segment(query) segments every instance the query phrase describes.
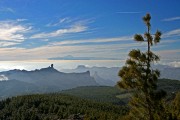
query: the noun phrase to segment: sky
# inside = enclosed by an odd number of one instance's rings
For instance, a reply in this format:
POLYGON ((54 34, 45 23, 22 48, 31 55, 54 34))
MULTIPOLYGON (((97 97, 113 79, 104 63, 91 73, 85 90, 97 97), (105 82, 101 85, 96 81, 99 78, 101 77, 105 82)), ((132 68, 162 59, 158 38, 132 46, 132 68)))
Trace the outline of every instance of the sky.
MULTIPOLYGON (((146 27, 141 18, 147 14, 145 13, 150 13, 152 17, 151 22, 152 26, 151 31, 152 35, 158 28, 163 34, 160 44, 153 46, 152 49, 155 53, 159 55, 161 59, 160 64, 165 64, 180 67, 180 0, 135 0, 131 1, 125 0, 10 0, 0 0, 0 57, 1 63, 5 62, 12 66, 13 61, 20 62, 18 63, 29 61, 46 61, 54 58, 57 62, 58 58, 66 60, 68 57, 68 60, 90 60, 96 64, 97 60, 107 60, 126 61, 128 52, 132 49, 139 49, 146 50, 146 44, 134 42, 133 37, 136 33, 142 34, 146 31, 146 27)), ((105 62, 103 66, 106 66, 105 62)))

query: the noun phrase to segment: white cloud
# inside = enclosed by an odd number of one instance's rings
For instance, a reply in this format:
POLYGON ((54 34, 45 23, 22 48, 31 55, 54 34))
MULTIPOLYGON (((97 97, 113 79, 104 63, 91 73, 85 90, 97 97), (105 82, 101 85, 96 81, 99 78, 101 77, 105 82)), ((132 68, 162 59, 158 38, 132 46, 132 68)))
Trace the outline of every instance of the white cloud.
POLYGON ((176 17, 168 18, 161 20, 163 21, 167 21, 167 22, 171 21, 180 20, 180 16, 176 17))
POLYGON ((122 44, 104 45, 95 45, 77 46, 44 46, 36 48, 27 49, 23 48, 0 48, 0 60, 34 60, 45 59, 53 57, 70 55, 77 56, 84 56, 93 57, 120 58, 122 59, 127 56, 127 53, 130 49, 135 48, 143 46, 142 45, 138 43, 130 43, 132 44, 126 43, 128 44, 122 44))
POLYGON ((0 41, 0 47, 4 47, 16 45, 21 43, 15 42, 4 41, 0 41))
POLYGON ((75 44, 90 43, 101 43, 112 42, 125 41, 134 39, 130 36, 122 36, 124 37, 120 37, 108 38, 101 38, 93 39, 79 40, 63 40, 65 41, 51 43, 51 45, 71 45, 75 44))
POLYGON ((21 42, 25 40, 24 32, 25 33, 27 33, 31 28, 32 27, 28 27, 17 22, 19 21, 15 20, 17 21, 10 20, 6 20, 8 21, 0 21, 0 27, 1 25, 0 30, 0 40, 7 41, 12 41, 21 42))
POLYGON ((8 79, 8 77, 2 74, 0 76, 0 81, 7 81, 8 79))
POLYGON ((171 43, 178 42, 180 42, 179 40, 176 40, 170 39, 168 40, 164 40, 160 41, 160 44, 167 44, 167 45, 171 43))
MULTIPOLYGON (((81 44, 86 44, 87 42, 87 45, 91 43, 106 43, 117 42, 121 42, 119 41, 125 42, 129 41, 128 45, 130 45, 135 44, 131 42, 133 42, 133 37, 131 36, 122 36, 120 37, 104 38, 98 38, 90 39, 74 40, 62 40, 64 41, 50 43, 50 45, 55 46, 69 46, 81 44)), ((171 43, 177 42, 180 40, 175 40, 171 39, 173 40, 163 40, 161 41, 159 46, 158 47, 163 45, 171 43)), ((137 43, 141 46, 145 46, 147 44, 144 42, 142 43, 137 43)))
POLYGON ((59 20, 59 23, 70 22, 71 20, 67 17, 65 18, 63 18, 59 20))
POLYGON ((180 61, 176 61, 168 63, 169 66, 176 67, 180 67, 180 61))
POLYGON ((9 12, 13 13, 16 12, 12 9, 7 7, 2 7, 1 9, 0 7, 0 12, 9 12))
POLYGON ((163 55, 169 55, 177 53, 180 53, 180 49, 177 49, 173 50, 160 50, 157 52, 163 55))
MULTIPOLYGON (((79 56, 84 57, 82 56, 95 57, 114 58, 122 59, 126 59, 128 55, 128 53, 131 49, 135 49, 137 48, 141 49, 142 47, 143 51, 146 47, 144 43, 137 43, 132 41, 132 42, 117 44, 111 44, 91 45, 78 45, 74 46, 69 44, 64 46, 62 45, 57 46, 59 45, 52 44, 40 47, 28 49, 22 48, 0 48, 0 60, 40 60, 49 58, 53 57, 64 56, 68 55, 79 56)), ((161 56, 162 60, 165 59, 171 59, 171 61, 174 61, 180 54, 180 50, 170 50, 166 49, 168 50, 157 50, 156 53, 161 56)))
POLYGON ((59 20, 60 21, 54 22, 49 23, 45 26, 50 27, 58 26, 64 23, 68 23, 72 22, 72 19, 68 18, 70 17, 67 17, 59 19, 59 20))
POLYGON ((162 61, 166 61, 167 62, 168 60, 168 63, 174 61, 178 60, 179 62, 180 58, 180 49, 173 49, 175 50, 169 49, 165 49, 167 50, 162 50, 154 51, 159 55, 160 55, 161 62, 162 61))
POLYGON ((19 22, 27 21, 27 19, 17 19, 18 23, 19 22))
MULTIPOLYGON (((58 42, 50 43, 48 45, 35 48, 25 49, 27 48, 0 48, 0 60, 36 60, 45 59, 53 57, 70 55, 77 56, 81 56, 96 57, 113 58, 117 58, 126 59, 127 55, 130 50, 134 48, 134 49, 138 48, 144 50, 146 49, 146 43, 140 43, 134 42, 132 36, 120 36, 122 37, 102 38, 89 39, 75 40, 66 40, 58 42), (81 43, 101 43, 114 42, 118 42, 122 40, 121 44, 103 44, 83 45, 81 43), (81 44, 81 45, 79 45, 77 44, 81 44), (76 45, 72 45, 75 44, 76 44, 76 45)), ((71 34, 73 31, 77 32, 77 30, 75 31, 74 28, 69 28, 66 32, 55 34, 57 32, 53 31, 55 32, 46 33, 46 35, 40 37, 49 37, 51 34, 50 38, 51 37, 58 35, 63 35, 70 31, 71 34)), ((171 56, 176 56, 180 54, 176 52, 178 51, 166 50, 168 51, 156 51, 162 54, 158 54, 160 55, 165 56, 168 54, 171 56)), ((167 41, 162 41, 162 45, 167 44, 174 42, 177 40, 165 40, 167 41)), ((41 41, 48 41, 48 38, 42 38, 41 41)), ((10 43, 8 44, 12 44, 14 43, 10 43)))
POLYGON ((164 33, 163 37, 169 37, 180 36, 180 29, 174 29, 176 30, 172 30, 168 32, 164 33))
POLYGON ((76 25, 72 25, 71 27, 63 29, 58 29, 58 30, 47 33, 39 33, 32 36, 31 37, 32 39, 39 38, 45 38, 56 37, 61 36, 66 34, 77 33, 86 31, 88 27, 80 24, 74 24, 76 25))

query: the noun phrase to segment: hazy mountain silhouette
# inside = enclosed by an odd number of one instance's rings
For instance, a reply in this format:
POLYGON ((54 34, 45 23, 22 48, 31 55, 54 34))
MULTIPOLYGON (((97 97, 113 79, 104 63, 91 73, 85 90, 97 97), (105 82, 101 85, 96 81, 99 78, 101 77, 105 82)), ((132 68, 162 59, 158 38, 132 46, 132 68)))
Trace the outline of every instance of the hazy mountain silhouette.
MULTIPOLYGON (((81 86, 114 86, 119 79, 120 79, 117 75, 117 74, 120 69, 119 67, 108 68, 106 67, 87 67, 83 65, 78 66, 76 69, 67 69, 61 70, 64 72, 60 72, 54 68, 52 64, 50 67, 44 68, 38 70, 38 69, 32 71, 20 70, 17 69, 3 72, 0 72, 0 97, 1 99, 6 97, 24 94, 37 93, 57 92, 57 91, 69 89, 74 88, 81 86), (68 73, 63 73, 66 72, 68 73)), ((161 72, 161 78, 166 78, 180 80, 180 68, 176 68, 168 66, 160 65, 156 65, 152 67, 159 69, 161 72)))
POLYGON ((78 65, 80 66, 76 66, 78 67, 74 69, 62 69, 61 71, 68 73, 73 73, 71 72, 79 73, 81 72, 90 71, 91 76, 94 76, 95 73, 99 75, 98 76, 102 78, 103 79, 105 80, 103 81, 109 80, 110 83, 111 81, 110 87, 113 83, 113 85, 117 84, 115 83, 120 80, 119 75, 118 77, 118 73, 120 69, 119 67, 113 67, 109 68, 105 67, 94 67, 96 66, 92 67, 87 67, 83 65, 78 65))
MULTIPOLYGON (((77 68, 73 69, 62 69, 61 71, 68 73, 74 72, 77 73, 88 71, 90 71, 91 76, 94 76, 95 73, 97 73, 99 77, 100 77, 105 80, 108 80, 113 81, 112 84, 114 83, 114 86, 116 82, 120 80, 119 75, 118 77, 118 73, 121 68, 119 67, 113 67, 109 68, 105 67, 87 67, 83 65, 79 65, 77 68)), ((161 74, 160 78, 165 78, 177 80, 180 80, 180 68, 168 66, 166 65, 162 65, 158 64, 160 65, 153 65, 152 67, 156 69, 160 70, 161 74)))
POLYGON ((6 81, 1 81, 0 84, 0 99, 1 99, 12 96, 27 94, 34 93, 41 93, 43 89, 41 89, 37 86, 34 84, 24 82, 16 80, 8 80, 6 81))
POLYGON ((27 93, 28 89, 30 93, 32 91, 41 92, 53 92, 67 89, 74 88, 80 86, 97 86, 98 84, 94 79, 94 78, 90 76, 90 72, 88 71, 81 73, 66 73, 60 72, 55 69, 54 70, 53 64, 52 66, 38 70, 29 71, 23 70, 16 70, 18 69, 2 72, 0 72, 0 75, 8 78, 8 80, 0 82, 0 89, 2 89, 0 92, 1 97, 6 92, 10 94, 17 93, 14 91, 22 91, 18 93, 27 93), (12 91, 12 93, 9 92, 12 91))
POLYGON ((96 71, 93 76, 93 77, 98 84, 104 86, 114 86, 116 83, 114 81, 106 79, 101 78, 96 71))

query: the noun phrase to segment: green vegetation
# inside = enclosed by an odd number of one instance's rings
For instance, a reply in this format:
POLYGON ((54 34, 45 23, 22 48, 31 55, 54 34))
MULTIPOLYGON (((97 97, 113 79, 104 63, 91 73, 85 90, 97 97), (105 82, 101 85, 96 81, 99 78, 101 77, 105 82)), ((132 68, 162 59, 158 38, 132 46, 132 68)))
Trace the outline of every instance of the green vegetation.
POLYGON ((171 115, 170 115, 172 119, 175 119, 180 120, 180 92, 178 92, 175 97, 175 98, 170 106, 170 108, 169 106, 171 113, 170 111, 171 115))
MULTIPOLYGON (((67 90, 62 91, 62 93, 71 95, 86 99, 93 100, 99 102, 106 102, 114 104, 120 104, 118 105, 126 104, 129 100, 129 99, 131 95, 129 94, 133 92, 131 91, 130 91, 118 88, 118 86, 113 87, 101 86, 89 86, 87 87, 79 87, 67 90)), ((172 100, 173 93, 180 91, 180 82, 179 80, 161 79, 157 81, 158 89, 162 89, 166 91, 168 95, 167 94, 167 99, 168 99, 172 100)))
POLYGON ((126 93, 115 96, 120 99, 126 99, 131 97, 132 95, 131 91, 130 93, 126 93))
POLYGON ((180 91, 180 80, 175 80, 165 79, 162 79, 158 80, 157 86, 158 84, 158 89, 162 89, 166 91, 169 96, 171 93, 175 93, 179 91, 180 91))
POLYGON ((66 90, 62 91, 62 93, 71 95, 79 97, 86 99, 93 100, 99 102, 106 102, 120 105, 124 104, 126 104, 115 96, 126 93, 127 91, 120 89, 117 87, 100 86, 89 86, 87 87, 80 87, 68 90, 66 90))
POLYGON ((90 101, 67 95, 61 94, 44 94, 40 95, 30 95, 14 97, 10 99, 9 98, 5 100, 0 102, 0 119, 3 120, 49 120, 66 119, 73 115, 74 114, 79 114, 84 117, 85 120, 117 120, 122 118, 122 116, 126 114, 127 110, 127 108, 126 107, 111 105, 113 104, 103 103, 99 103, 90 101))
MULTIPOLYGON (((84 117, 84 119, 90 119, 94 120, 98 119, 107 120, 113 120, 124 119, 123 116, 128 112, 128 108, 118 105, 120 104, 124 104, 128 102, 131 92, 121 89, 117 88, 117 86, 113 87, 93 86, 91 87, 80 87, 64 91, 62 95, 61 93, 50 94, 18 96, 18 97, 9 98, 0 102, 0 120, 50 120, 65 119, 69 118, 74 115, 80 113, 80 117, 84 117), (70 95, 64 95, 68 93, 70 95), (76 95, 78 97, 72 97, 76 95)), ((180 99, 180 93, 178 93, 176 97, 175 95, 180 89, 180 81, 174 80, 163 79, 158 81, 158 88, 167 90, 168 96, 167 102, 165 104, 166 108, 166 113, 172 120, 179 119, 178 117, 180 109, 179 103, 180 99)))
POLYGON ((134 40, 138 42, 142 42, 147 43, 147 51, 143 52, 142 51, 138 49, 136 50, 134 49, 129 52, 129 57, 126 61, 126 63, 124 67, 119 71, 119 76, 123 79, 117 84, 122 88, 132 90, 134 91, 133 96, 129 102, 130 108, 129 115, 128 113, 127 119, 140 119, 153 120, 157 119, 161 120, 166 118, 165 111, 165 109, 163 105, 163 98, 165 97, 166 93, 165 91, 161 90, 157 91, 157 81, 160 74, 159 70, 153 70, 151 66, 151 64, 160 60, 158 56, 154 54, 151 50, 151 47, 155 44, 159 43, 161 38, 161 32, 157 30, 155 34, 151 34, 150 32, 151 28, 151 24, 150 22, 151 18, 150 14, 145 14, 147 15, 142 18, 144 22, 147 27, 147 31, 145 32, 143 36, 141 34, 137 34, 134 36, 134 40))

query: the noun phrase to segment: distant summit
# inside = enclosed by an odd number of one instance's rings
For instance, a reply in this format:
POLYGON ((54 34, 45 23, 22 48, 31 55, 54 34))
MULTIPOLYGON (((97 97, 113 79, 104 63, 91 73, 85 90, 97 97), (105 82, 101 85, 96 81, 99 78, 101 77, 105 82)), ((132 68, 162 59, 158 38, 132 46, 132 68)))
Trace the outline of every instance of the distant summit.
POLYGON ((53 64, 52 63, 49 67, 45 68, 41 68, 40 70, 37 69, 34 71, 38 72, 36 71, 43 72, 55 72, 62 73, 60 72, 59 71, 55 69, 53 64))
POLYGON ((63 57, 59 57, 47 58, 50 60, 120 60, 116 58, 111 58, 97 57, 80 57, 69 55, 63 57))
MULTIPOLYGON (((24 73, 22 72, 26 73, 28 73, 32 72, 30 73, 35 72, 57 72, 62 73, 60 72, 59 71, 55 69, 53 64, 52 63, 49 67, 38 69, 33 70, 29 71, 25 70, 14 69, 14 70, 5 71, 3 72, 7 72, 11 74, 12 73, 16 73, 21 72, 24 73)), ((3 73, 2 71, 1 73, 3 73)))
POLYGON ((53 68, 53 64, 51 64, 51 68, 53 68))

